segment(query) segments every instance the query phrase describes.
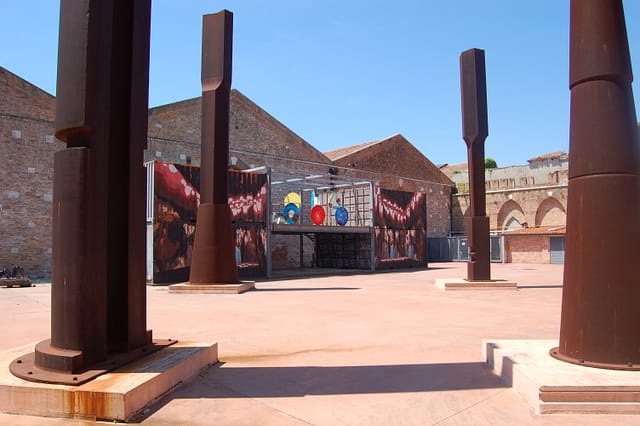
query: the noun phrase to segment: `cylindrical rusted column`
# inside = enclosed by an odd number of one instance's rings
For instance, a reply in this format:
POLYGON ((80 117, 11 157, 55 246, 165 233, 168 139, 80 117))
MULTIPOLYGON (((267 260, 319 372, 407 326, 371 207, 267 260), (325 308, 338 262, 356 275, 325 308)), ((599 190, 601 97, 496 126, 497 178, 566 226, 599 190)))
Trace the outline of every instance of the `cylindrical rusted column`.
POLYGON ((90 204, 96 202, 94 191, 104 189, 95 187, 95 174, 102 171, 101 167, 96 170, 95 155, 104 141, 100 136, 100 126, 95 124, 95 116, 101 112, 97 102, 91 102, 94 79, 88 74, 97 70, 88 63, 94 58, 89 49, 99 34, 89 34, 88 17, 96 12, 90 0, 78 1, 61 1, 56 112, 56 137, 67 143, 68 148, 55 154, 54 172, 52 236, 52 279, 51 348, 43 344, 36 348, 36 363, 46 368, 58 369, 60 358, 56 356, 57 348, 82 351, 82 365, 73 364, 78 369, 106 358, 106 272, 96 260, 105 256, 106 245, 103 230, 98 226, 90 227, 88 222, 93 212, 90 204), (92 263, 97 276, 90 282, 87 278, 88 263, 92 263))
POLYGON ((570 56, 570 78, 571 98, 569 171, 566 250, 560 337, 559 347, 551 350, 551 354, 559 359, 578 364, 611 369, 640 369, 640 288, 638 276, 639 253, 636 246, 640 240, 640 143, 631 86, 632 74, 622 4, 620 0, 571 0, 570 56))
POLYGON ((485 139, 488 135, 486 80, 484 51, 480 49, 470 49, 461 54, 460 61, 462 108, 463 138, 467 144, 468 157, 470 204, 469 208, 470 212, 467 230, 470 260, 467 264, 467 281, 490 281, 490 260, 489 219, 486 215, 484 148, 485 139))
POLYGON ((61 0, 56 111, 56 137, 67 144, 67 148, 56 153, 54 159, 52 287, 51 338, 36 345, 33 371, 24 370, 24 361, 12 364, 14 374, 31 380, 60 383, 73 383, 79 377, 72 377, 104 361, 112 354, 119 354, 151 343, 151 333, 146 328, 145 240, 145 177, 143 165, 143 151, 146 146, 147 123, 150 10, 150 0, 61 0))
POLYGON ((190 274, 190 284, 212 284, 239 283, 234 252, 235 246, 228 200, 227 180, 229 149, 229 122, 232 55, 233 13, 224 10, 218 13, 203 16, 202 73, 202 106, 200 187, 201 203, 198 209, 193 252, 190 274))

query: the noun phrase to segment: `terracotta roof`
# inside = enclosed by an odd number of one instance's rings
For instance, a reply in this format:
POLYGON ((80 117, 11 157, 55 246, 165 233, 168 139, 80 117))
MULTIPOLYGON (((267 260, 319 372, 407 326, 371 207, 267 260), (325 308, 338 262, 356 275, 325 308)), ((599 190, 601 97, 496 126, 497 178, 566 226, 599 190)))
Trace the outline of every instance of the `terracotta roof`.
POLYGON ((532 158, 527 161, 530 163, 540 161, 553 159, 565 157, 567 156, 567 153, 562 151, 558 151, 554 152, 535 157, 532 158))
POLYGON ((566 234, 566 226, 562 225, 555 226, 543 226, 530 228, 508 229, 501 232, 502 235, 562 235, 566 234))

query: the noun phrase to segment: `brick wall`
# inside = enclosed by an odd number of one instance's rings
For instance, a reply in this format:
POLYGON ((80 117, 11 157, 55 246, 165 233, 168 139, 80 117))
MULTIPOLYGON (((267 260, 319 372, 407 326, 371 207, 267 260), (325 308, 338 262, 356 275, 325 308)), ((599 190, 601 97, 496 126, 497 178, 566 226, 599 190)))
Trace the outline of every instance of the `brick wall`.
MULTIPOLYGON (((318 163, 331 164, 330 160, 315 148, 262 109, 245 96, 236 90, 232 90, 230 101, 230 117, 229 134, 231 155, 236 157, 249 167, 265 165, 265 156, 270 157, 270 166, 291 167, 286 163, 289 158, 318 163), (260 153, 259 157, 250 153, 260 153)), ((150 109, 148 126, 149 142, 148 150, 144 161, 157 160, 169 162, 186 163, 186 156, 191 157, 191 164, 200 165, 200 154, 201 98, 195 98, 150 109)))
POLYGON ((550 263, 550 240, 549 235, 504 235, 504 241, 505 263, 550 263))
POLYGON ((0 267, 9 267, 13 264, 21 264, 30 278, 41 279, 49 276, 51 264, 51 215, 53 164, 53 154, 65 145, 53 138, 55 99, 51 96, 0 67, 0 90, 4 94, 0 98, 0 161, 4 162, 0 170, 0 267))
MULTIPOLYGON (((486 192, 486 204, 487 214, 490 219, 490 226, 493 231, 503 229, 510 217, 516 217, 520 223, 526 223, 528 227, 545 226, 560 226, 565 224, 566 218, 567 185, 560 185, 552 187, 526 188, 515 189, 510 191, 486 192)), ((465 233, 464 221, 469 205, 469 193, 464 194, 457 194, 453 196, 452 220, 452 233, 465 233)))

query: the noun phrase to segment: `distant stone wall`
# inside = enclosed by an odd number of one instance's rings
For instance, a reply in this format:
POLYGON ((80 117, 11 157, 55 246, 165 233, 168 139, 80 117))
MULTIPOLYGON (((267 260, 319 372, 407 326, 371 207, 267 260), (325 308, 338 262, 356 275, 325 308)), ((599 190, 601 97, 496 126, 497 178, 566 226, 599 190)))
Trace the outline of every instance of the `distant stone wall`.
MULTIPOLYGON (((528 165, 511 166, 485 170, 485 186, 487 191, 528 188, 538 186, 545 186, 567 184, 568 180, 568 154, 558 152, 530 160, 528 165)), ((465 163, 460 165, 448 166, 442 169, 454 182, 460 194, 469 192, 468 181, 468 171, 465 163)))
MULTIPOLYGON (((508 228, 549 226, 561 226, 566 224, 567 185, 562 185, 532 188, 525 188, 503 191, 492 191, 486 193, 486 206, 491 230, 501 230, 508 228)), ((465 233, 465 218, 468 214, 469 202, 469 193, 465 194, 455 194, 453 198, 452 219, 452 233, 465 233)))
POLYGON ((504 235, 504 241, 505 263, 520 263, 543 264, 550 263, 550 237, 547 235, 504 235))

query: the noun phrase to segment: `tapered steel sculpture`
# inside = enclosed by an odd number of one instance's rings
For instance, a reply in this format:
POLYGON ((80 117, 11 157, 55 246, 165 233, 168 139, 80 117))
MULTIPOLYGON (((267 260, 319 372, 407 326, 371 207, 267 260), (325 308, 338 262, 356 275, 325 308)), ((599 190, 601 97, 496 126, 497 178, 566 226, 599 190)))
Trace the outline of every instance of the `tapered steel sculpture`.
POLYGON ((640 281, 638 270, 640 255, 637 247, 640 240, 640 144, 631 85, 632 73, 622 5, 621 0, 572 0, 570 34, 570 80, 571 96, 569 173, 567 219, 566 252, 559 347, 551 350, 552 355, 562 360, 588 366, 615 369, 640 369, 640 281))
POLYGON ((53 383, 80 384, 104 372, 161 347, 152 343, 151 332, 146 329, 145 242, 145 175, 143 165, 143 151, 146 146, 148 87, 150 0, 61 0, 56 117, 56 136, 68 146, 55 154, 54 163, 51 338, 38 344, 33 353, 15 360, 9 367, 14 374, 25 379, 53 383))
POLYGON ((485 140, 488 135, 486 81, 484 51, 480 49, 471 49, 461 53, 460 60, 463 136, 467 146, 468 158, 470 202, 469 209, 470 213, 467 225, 469 252, 470 259, 467 264, 467 281, 487 281, 491 279, 490 264, 489 219, 486 214, 484 147, 485 140))
POLYGON ((228 204, 227 175, 228 171, 230 94, 232 67, 232 50, 233 16, 231 12, 224 10, 218 13, 203 16, 202 73, 202 103, 200 188, 201 203, 198 209, 193 254, 190 275, 190 284, 204 285, 209 284, 234 284, 239 283, 234 252, 235 245, 233 235, 230 210, 228 204))

